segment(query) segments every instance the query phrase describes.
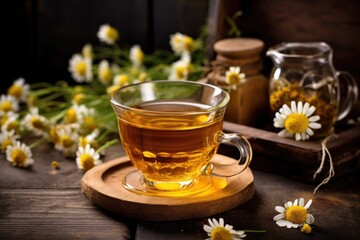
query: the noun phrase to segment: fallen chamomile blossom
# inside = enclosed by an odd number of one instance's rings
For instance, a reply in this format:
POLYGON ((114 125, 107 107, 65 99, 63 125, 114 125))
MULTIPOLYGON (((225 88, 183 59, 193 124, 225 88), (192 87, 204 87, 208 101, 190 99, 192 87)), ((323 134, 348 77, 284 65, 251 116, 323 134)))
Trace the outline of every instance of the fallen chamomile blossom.
POLYGON ((20 142, 21 141, 16 141, 14 145, 10 145, 7 147, 6 152, 7 159, 13 166, 22 167, 27 167, 33 164, 34 162, 30 148, 25 144, 20 142))
POLYGON ((304 206, 304 198, 299 198, 301 199, 297 199, 293 202, 289 201, 285 203, 284 207, 280 206, 275 206, 275 210, 280 213, 273 218, 277 225, 281 227, 293 228, 297 228, 301 226, 305 226, 303 232, 311 232, 311 229, 310 224, 314 223, 314 219, 313 215, 309 214, 308 210, 312 203, 312 200, 309 200, 304 206), (310 226, 310 231, 309 229, 310 226))
POLYGON ((240 231, 234 230, 232 226, 228 224, 224 225, 224 219, 220 218, 218 222, 214 217, 212 220, 208 218, 209 225, 204 225, 203 229, 207 232, 207 233, 210 238, 207 238, 207 240, 238 240, 242 239, 247 236, 246 235, 244 231, 240 231))
POLYGON ((231 66, 227 72, 226 70, 225 78, 225 82, 229 85, 230 85, 233 90, 236 90, 237 86, 245 81, 245 77, 246 75, 244 73, 240 73, 240 67, 231 66))
POLYGON ((292 100, 290 108, 288 105, 284 104, 275 115, 274 122, 274 127, 281 128, 285 128, 277 134, 282 137, 295 137, 296 141, 303 140, 308 140, 314 133, 313 129, 321 129, 321 124, 316 122, 321 119, 318 115, 312 116, 316 109, 313 105, 312 107, 307 101, 304 105, 301 101, 297 102, 293 101, 292 100))
POLYGON ((79 169, 82 169, 86 171, 92 168, 97 165, 101 164, 102 162, 103 161, 99 160, 100 156, 93 148, 92 149, 88 143, 85 147, 80 146, 78 149, 78 151, 76 153, 76 162, 79 169))

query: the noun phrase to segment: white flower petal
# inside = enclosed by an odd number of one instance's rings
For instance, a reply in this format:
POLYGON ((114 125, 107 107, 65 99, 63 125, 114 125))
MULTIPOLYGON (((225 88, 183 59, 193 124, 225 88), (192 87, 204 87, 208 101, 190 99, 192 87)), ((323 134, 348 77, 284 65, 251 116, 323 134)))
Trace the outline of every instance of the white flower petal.
POLYGON ((314 116, 313 116, 308 119, 310 123, 311 122, 315 122, 319 120, 320 120, 320 116, 316 115, 314 116))
POLYGON ((214 218, 212 219, 215 226, 219 226, 219 222, 214 218))
POLYGON ((306 221, 306 223, 310 224, 314 223, 314 219, 313 215, 309 214, 307 214, 306 221))
POLYGON ((314 131, 312 129, 308 128, 307 127, 306 131, 309 136, 313 136, 314 135, 314 131))
POLYGON ((290 201, 288 201, 287 204, 288 208, 289 207, 293 206, 292 202, 290 201))
POLYGON ((298 206, 298 199, 295 199, 294 204, 293 202, 293 206, 298 206))
POLYGON ((311 105, 307 102, 306 102, 303 107, 302 112, 304 114, 306 114, 310 106, 311 105))
POLYGON ((203 227, 204 231, 209 232, 207 233, 212 233, 210 232, 214 229, 213 228, 207 225, 204 225, 203 227))
POLYGON ((294 114, 295 113, 297 112, 296 103, 295 101, 291 101, 291 110, 294 114))
POLYGON ((215 225, 210 218, 208 219, 209 225, 213 228, 217 227, 215 225))
POLYGON ((276 224, 281 227, 287 226, 290 222, 286 220, 279 220, 275 222, 277 223, 276 224))
POLYGON ((310 122, 309 125, 310 128, 315 129, 320 129, 321 128, 321 124, 317 123, 310 122))
POLYGON ((304 207, 306 209, 307 209, 311 206, 312 202, 311 198, 306 204, 304 207))
POLYGON ((276 206, 275 209, 276 211, 280 213, 284 213, 286 210, 284 207, 280 206, 276 206))
POLYGON ((285 103, 283 106, 284 107, 282 107, 284 112, 282 112, 286 115, 288 115, 292 113, 291 109, 289 107, 289 105, 288 107, 285 103))
POLYGON ((286 129, 284 129, 278 133, 278 136, 282 137, 286 137, 288 132, 286 129))
POLYGON ((304 198, 300 198, 299 201, 299 206, 302 206, 303 208, 304 204, 304 198))
POLYGON ((314 113, 316 109, 314 106, 311 106, 306 113, 307 118, 308 117, 314 113))
POLYGON ((298 141, 302 139, 302 138, 300 133, 296 133, 295 136, 295 140, 298 141))
POLYGON ((219 225, 223 227, 224 225, 224 220, 225 219, 221 218, 219 220, 219 225))
POLYGON ((297 105, 297 111, 298 113, 302 113, 303 105, 303 103, 299 101, 297 105))
POLYGON ((273 217, 273 220, 276 221, 280 220, 285 218, 285 213, 281 213, 273 217))

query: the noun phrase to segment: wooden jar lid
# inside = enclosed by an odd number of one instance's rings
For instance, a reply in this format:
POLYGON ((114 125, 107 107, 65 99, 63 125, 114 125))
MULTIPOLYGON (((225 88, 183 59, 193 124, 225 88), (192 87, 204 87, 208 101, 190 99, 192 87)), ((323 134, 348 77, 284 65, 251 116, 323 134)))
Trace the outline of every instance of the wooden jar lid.
POLYGON ((262 50, 263 50, 264 46, 264 42, 258 39, 252 38, 227 38, 229 39, 225 39, 217 41, 214 45, 214 49, 217 53, 222 55, 227 58, 243 58, 252 57, 255 55, 259 55, 262 50))

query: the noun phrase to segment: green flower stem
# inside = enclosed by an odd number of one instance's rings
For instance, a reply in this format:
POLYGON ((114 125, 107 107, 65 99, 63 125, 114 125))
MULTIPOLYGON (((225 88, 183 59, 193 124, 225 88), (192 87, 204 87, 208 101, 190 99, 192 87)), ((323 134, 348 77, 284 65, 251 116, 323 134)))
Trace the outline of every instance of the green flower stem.
POLYGON ((29 146, 30 150, 31 149, 39 145, 44 142, 45 142, 45 139, 43 138, 40 139, 34 142, 30 145, 29 146))
POLYGON ((107 148, 119 142, 119 141, 118 139, 114 139, 109 141, 108 141, 98 149, 97 150, 97 151, 95 152, 100 153, 107 148))
POLYGON ((259 233, 266 233, 266 230, 240 230, 246 232, 259 233))

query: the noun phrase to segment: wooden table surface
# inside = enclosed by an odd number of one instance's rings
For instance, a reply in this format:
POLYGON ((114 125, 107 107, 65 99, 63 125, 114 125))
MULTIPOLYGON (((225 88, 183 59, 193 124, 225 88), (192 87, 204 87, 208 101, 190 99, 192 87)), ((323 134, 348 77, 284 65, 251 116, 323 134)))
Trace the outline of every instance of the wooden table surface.
MULTIPOLYGON (((43 144, 33 148, 34 165, 29 169, 23 169, 12 167, 5 159, 4 153, 0 157, 0 239, 147 239, 204 239, 208 237, 203 230, 203 225, 207 223, 207 218, 170 222, 149 222, 126 218, 104 210, 94 204, 81 193, 80 182, 84 173, 77 168, 74 160, 64 158, 48 144, 43 144), (62 163, 57 173, 51 169, 51 163, 54 159, 62 163)), ((315 196, 311 194, 315 185, 297 181, 286 177, 252 169, 253 173, 256 192, 252 199, 234 209, 214 216, 224 218, 226 223, 233 225, 235 229, 266 230, 266 233, 247 233, 247 239, 360 239, 360 178, 359 171, 345 177, 332 180, 318 191, 315 196), (272 219, 277 214, 273 207, 282 205, 287 201, 292 201, 300 197, 304 197, 306 201, 312 197, 313 203, 309 211, 315 218, 313 233, 309 236, 301 233, 299 229, 279 228, 272 219)), ((103 160, 107 161, 125 155, 122 148, 119 144, 108 149, 103 160)))

